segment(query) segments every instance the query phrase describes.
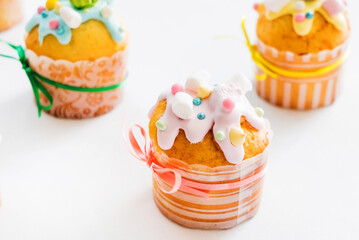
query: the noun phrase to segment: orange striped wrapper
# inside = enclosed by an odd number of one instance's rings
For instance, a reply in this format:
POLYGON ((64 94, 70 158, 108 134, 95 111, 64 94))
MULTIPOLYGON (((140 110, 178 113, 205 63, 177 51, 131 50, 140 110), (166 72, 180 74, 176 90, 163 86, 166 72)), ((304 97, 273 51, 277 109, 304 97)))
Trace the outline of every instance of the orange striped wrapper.
MULTIPOLYGON (((313 77, 303 78, 293 78, 280 75, 276 78, 267 75, 264 81, 257 80, 256 85, 258 95, 269 102, 282 107, 303 110, 313 109, 329 105, 333 103, 338 95, 338 91, 341 80, 342 64, 339 67, 327 73, 313 77)), ((266 45, 258 39, 257 48, 258 52, 267 60, 278 67, 286 70, 303 71, 314 71, 330 65, 339 60, 347 50, 348 43, 345 43, 332 50, 326 50, 313 54, 298 55, 288 51, 281 51, 266 45)), ((264 73, 257 65, 256 72, 259 76, 264 73)))
MULTIPOLYGON (((180 190, 173 194, 165 194, 159 187, 159 185, 168 192, 172 187, 160 179, 157 182, 154 178, 153 185, 153 191, 155 203, 159 209, 166 217, 179 224, 189 228, 210 229, 227 229, 232 227, 253 217, 259 208, 263 184, 263 176, 261 178, 244 187, 224 190, 209 191, 210 197, 206 198, 200 197, 184 192, 180 190)), ((244 160, 241 164, 217 167, 213 168, 201 165, 189 165, 180 160, 169 158, 165 155, 155 151, 155 156, 158 161, 163 167, 175 169, 176 171, 180 172, 183 178, 197 182, 211 184, 236 182, 251 176, 265 169, 267 162, 267 148, 263 153, 252 158, 244 160)))

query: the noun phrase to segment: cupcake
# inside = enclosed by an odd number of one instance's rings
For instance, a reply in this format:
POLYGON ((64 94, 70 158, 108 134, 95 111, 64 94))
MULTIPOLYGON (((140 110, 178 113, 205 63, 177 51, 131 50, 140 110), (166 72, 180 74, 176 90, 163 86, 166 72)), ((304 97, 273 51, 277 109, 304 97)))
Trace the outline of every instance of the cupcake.
POLYGON ((341 0, 267 0, 262 4, 254 5, 259 14, 257 25, 257 33, 258 41, 252 54, 257 54, 254 58, 257 64, 257 91, 259 96, 272 103, 283 107, 303 110, 316 108, 328 105, 334 102, 337 95, 337 90, 341 80, 341 74, 342 64, 346 56, 348 46, 347 42, 350 34, 350 29, 345 1, 341 0))
POLYGON ((26 46, 26 56, 31 68, 36 74, 49 80, 39 80, 49 93, 52 99, 40 93, 41 104, 45 106, 52 105, 47 112, 52 115, 61 118, 72 118, 77 119, 95 117, 106 113, 113 109, 121 100, 123 93, 122 84, 126 78, 128 34, 119 18, 111 5, 110 1, 84 0, 48 0, 45 6, 38 7, 37 11, 26 26, 27 35, 25 40, 26 46))
POLYGON ((20 21, 22 17, 21 10, 21 5, 20 0, 0 0, 0 31, 2 31, 8 29, 19 22, 20 21))
MULTIPOLYGON (((191 74, 184 87, 179 84, 173 85, 171 89, 162 93, 156 104, 150 112, 149 135, 152 143, 145 160, 153 171, 153 191, 155 203, 161 212, 168 218, 177 223, 190 228, 211 229, 225 229, 230 228, 254 216, 258 209, 262 190, 263 178, 267 162, 268 147, 271 136, 271 132, 268 121, 263 118, 263 110, 259 108, 253 108, 244 94, 253 88, 247 78, 240 74, 235 76, 232 80, 225 84, 215 85, 210 84, 210 75, 202 70, 191 74)), ((133 134, 130 130, 131 142, 134 148, 139 149, 133 141, 133 134)), ((137 152, 139 156, 145 156, 137 152)))

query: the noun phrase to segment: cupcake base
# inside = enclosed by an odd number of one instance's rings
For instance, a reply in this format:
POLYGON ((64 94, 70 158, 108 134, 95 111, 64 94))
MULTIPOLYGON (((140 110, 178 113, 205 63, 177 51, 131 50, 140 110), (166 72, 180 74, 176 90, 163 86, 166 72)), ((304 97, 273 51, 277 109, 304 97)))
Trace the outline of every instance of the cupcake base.
MULTIPOLYGON (((210 190, 208 198, 201 197, 180 190, 172 194, 165 193, 162 189, 168 191, 173 187, 160 179, 153 179, 153 189, 154 201, 161 212, 169 219, 181 225, 189 228, 206 229, 229 229, 253 217, 258 210, 260 204, 263 185, 264 181, 264 176, 242 187, 224 190, 210 190)), ((167 168, 175 169, 180 172, 183 178, 196 182, 212 184, 237 182, 261 172, 265 171, 267 162, 267 148, 263 153, 252 158, 244 160, 241 164, 211 168, 201 165, 186 165, 182 161, 163 157, 155 156, 160 164, 167 168)))
MULTIPOLYGON (((313 77, 299 78, 288 77, 280 75, 276 78, 267 75, 264 80, 257 80, 256 87, 258 95, 267 101, 281 107, 302 110, 308 110, 326 106, 334 103, 337 97, 342 79, 342 74, 343 63, 336 68, 327 73, 313 77)), ((259 53, 268 61, 278 67, 287 70, 292 70, 300 72, 316 71, 321 68, 326 67, 334 63, 344 56, 347 50, 347 44, 345 43, 332 50, 327 50, 314 54, 297 55, 291 52, 285 51, 279 51, 258 41, 257 48, 259 53)), ((263 71, 256 65, 256 75, 263 75, 263 71)))
MULTIPOLYGON (((27 50, 26 55, 33 70, 39 74, 47 78, 62 84, 79 87, 92 88, 105 87, 115 85, 125 80, 126 76, 127 62, 127 50, 116 53, 110 57, 105 57, 92 61, 79 61, 74 63, 64 60, 54 60, 44 56, 37 56, 32 50, 27 50)), ((100 92, 80 92, 63 89, 41 82, 53 98, 53 104, 51 109, 47 113, 56 117, 60 118, 79 119, 96 117, 105 114, 115 108, 123 98, 124 90, 123 84, 115 90, 100 92)), ((40 92, 40 98, 41 102, 45 107, 50 104, 49 100, 40 92)))

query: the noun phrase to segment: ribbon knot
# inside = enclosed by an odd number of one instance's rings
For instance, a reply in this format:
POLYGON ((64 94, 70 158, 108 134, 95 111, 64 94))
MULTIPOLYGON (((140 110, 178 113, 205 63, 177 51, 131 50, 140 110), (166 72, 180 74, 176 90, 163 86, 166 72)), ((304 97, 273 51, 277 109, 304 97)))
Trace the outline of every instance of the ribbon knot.
POLYGON ((0 55, 0 56, 8 58, 17 60, 21 63, 22 67, 22 69, 24 69, 27 76, 30 81, 33 91, 37 105, 38 111, 38 115, 40 118, 41 114, 41 110, 50 110, 53 104, 53 99, 51 95, 48 91, 41 83, 38 78, 39 78, 39 75, 32 70, 29 65, 28 61, 26 57, 25 51, 23 47, 14 45, 1 40, 0 41, 1 42, 5 43, 9 46, 15 50, 16 50, 19 58, 14 57, 1 54, 0 55), (49 106, 45 106, 41 104, 40 96, 40 92, 42 92, 49 102, 49 106))

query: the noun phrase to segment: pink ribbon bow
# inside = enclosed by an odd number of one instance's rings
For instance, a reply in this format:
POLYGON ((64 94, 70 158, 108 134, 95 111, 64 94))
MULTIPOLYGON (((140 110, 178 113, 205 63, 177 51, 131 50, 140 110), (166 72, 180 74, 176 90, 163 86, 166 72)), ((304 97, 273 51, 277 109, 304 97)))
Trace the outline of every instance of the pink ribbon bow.
MULTIPOLYGON (((211 197, 208 191, 219 190, 225 190, 243 187, 263 177, 267 169, 267 167, 255 174, 247 178, 240 180, 236 182, 216 184, 198 183, 200 182, 191 181, 182 177, 182 175, 177 171, 173 169, 169 168, 164 168, 163 166, 159 165, 152 151, 152 145, 148 146, 148 139, 145 132, 144 128, 139 125, 133 125, 129 130, 129 139, 132 146, 132 149, 128 146, 131 155, 140 160, 146 163, 148 167, 152 170, 155 181, 157 181, 159 187, 164 193, 171 194, 175 193, 180 190, 187 193, 201 197, 207 198, 211 197), (144 146, 143 151, 134 135, 133 130, 136 128, 140 129, 141 134, 144 139, 144 146), (159 183, 160 179, 170 186, 172 186, 170 191, 165 190, 159 183)), ((124 138, 126 145, 127 145, 126 138, 124 133, 124 138)))

